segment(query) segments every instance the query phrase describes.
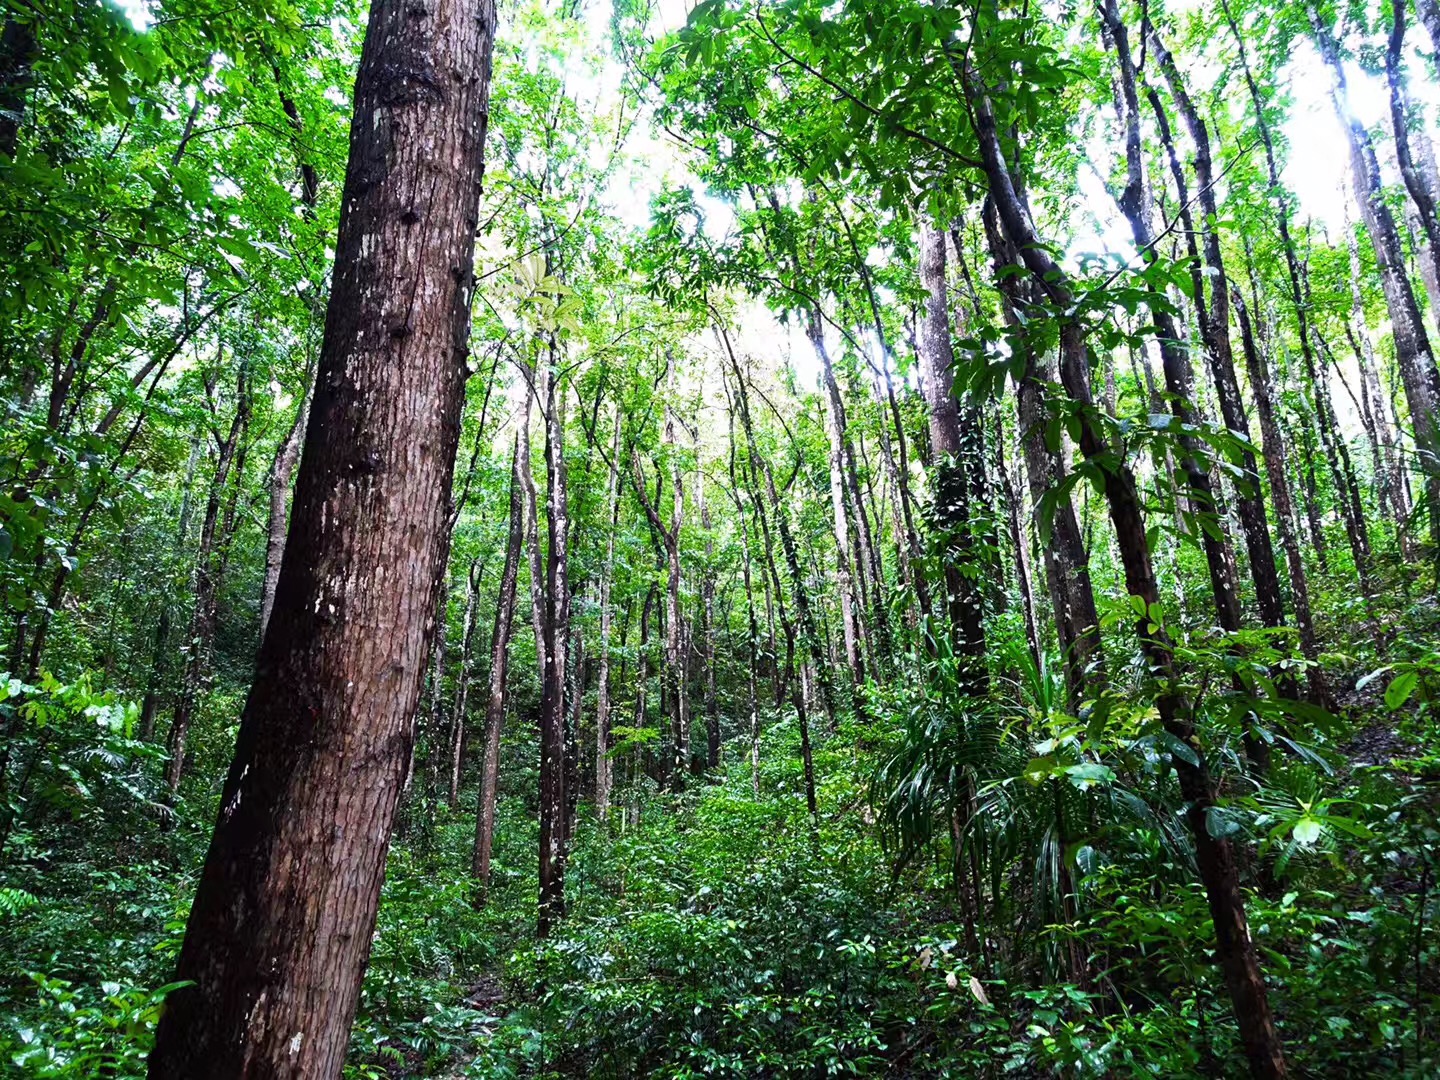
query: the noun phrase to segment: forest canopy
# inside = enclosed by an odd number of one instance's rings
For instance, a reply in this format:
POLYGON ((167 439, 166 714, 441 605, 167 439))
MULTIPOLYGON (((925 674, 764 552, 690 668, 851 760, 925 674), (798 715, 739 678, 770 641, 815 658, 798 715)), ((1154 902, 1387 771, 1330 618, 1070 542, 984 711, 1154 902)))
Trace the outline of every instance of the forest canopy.
POLYGON ((1003 0, 4 0, 0 90, 0 1075, 43 1078, 760 1077, 1429 1077, 1440 1071, 1440 364, 1440 3, 1219 0, 1015 3, 1003 0))

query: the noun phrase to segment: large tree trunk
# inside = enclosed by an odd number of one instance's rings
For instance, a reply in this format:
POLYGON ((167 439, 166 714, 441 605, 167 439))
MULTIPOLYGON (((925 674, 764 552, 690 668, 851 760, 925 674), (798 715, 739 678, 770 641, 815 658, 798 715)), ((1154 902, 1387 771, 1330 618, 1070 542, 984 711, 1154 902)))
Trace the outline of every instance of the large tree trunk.
MULTIPOLYGON (((1210 808, 1215 805, 1216 792, 1203 749, 1197 740, 1189 703, 1179 691, 1170 640, 1161 620, 1152 622, 1147 613, 1160 612, 1160 593, 1148 547, 1142 503, 1133 475, 1123 460, 1115 461, 1103 431, 1093 418, 1086 342, 1081 324, 1062 316, 1060 331, 1061 381, 1068 395, 1080 408, 1080 450, 1087 459, 1105 470, 1107 502, 1129 594, 1144 603, 1147 612, 1136 624, 1137 636, 1161 688, 1155 706, 1165 730, 1190 750, 1173 758, 1215 931, 1217 949, 1252 1074, 1264 1080, 1277 1080, 1287 1075, 1285 1062, 1253 941, 1249 933, 1233 850, 1229 840, 1215 837, 1208 826, 1210 808)), ((1042 245, 1003 156, 988 95, 971 78, 966 87, 974 112, 984 169, 1004 231, 1036 283, 1059 313, 1073 310, 1074 300, 1066 274, 1042 245)))
POLYGON ((508 529, 503 571, 496 603, 486 709, 485 751, 478 797, 476 833, 472 856, 472 874, 479 883, 483 893, 489 884, 497 799, 501 736, 506 706, 509 652, 516 601, 520 552, 523 546, 524 496, 519 469, 519 440, 518 435, 512 450, 508 529))
POLYGON ((490 0, 438 0, 430 6, 375 0, 356 85, 350 157, 324 343, 278 591, 180 956, 176 978, 187 983, 169 996, 150 1061, 151 1080, 330 1079, 340 1076, 373 931, 391 828, 413 741, 413 723, 448 541, 444 531, 464 394, 477 212, 495 13, 490 0))

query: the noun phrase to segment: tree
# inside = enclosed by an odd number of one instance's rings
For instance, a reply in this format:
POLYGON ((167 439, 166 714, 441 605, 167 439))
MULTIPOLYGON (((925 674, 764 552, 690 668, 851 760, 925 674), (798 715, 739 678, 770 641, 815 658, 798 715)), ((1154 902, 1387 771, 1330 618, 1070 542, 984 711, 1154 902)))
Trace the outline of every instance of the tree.
POLYGON ((390 827, 406 771, 435 595, 449 542, 443 531, 459 428, 473 280, 471 246, 478 202, 495 12, 485 0, 444 0, 432 9, 377 0, 371 14, 359 76, 334 281, 281 580, 178 965, 178 976, 193 983, 174 993, 161 1023, 150 1065, 151 1077, 339 1076, 379 898, 390 827), (424 206, 413 198, 422 189, 432 193, 424 206))

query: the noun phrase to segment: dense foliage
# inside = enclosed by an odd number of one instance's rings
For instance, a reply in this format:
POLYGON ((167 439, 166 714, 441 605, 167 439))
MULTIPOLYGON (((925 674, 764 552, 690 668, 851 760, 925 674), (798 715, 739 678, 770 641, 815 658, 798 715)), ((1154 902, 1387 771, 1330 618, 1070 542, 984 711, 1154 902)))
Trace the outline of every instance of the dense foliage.
MULTIPOLYGON (((1272 1036, 1296 1076, 1435 1076, 1440 1008, 1440 243, 1435 0, 1350 6, 1217 0, 1182 6, 840 1, 506 0, 500 5, 475 261, 476 288, 448 549, 409 764, 345 1074, 352 1077, 1271 1076, 1255 1059, 1272 1036), (1318 194, 1312 141, 1327 142, 1337 190, 1318 194)), ((0 580, 0 1076, 141 1077, 173 976, 283 560, 288 501, 315 393, 365 12, 353 2, 5 1, 0 58, 0 580)))

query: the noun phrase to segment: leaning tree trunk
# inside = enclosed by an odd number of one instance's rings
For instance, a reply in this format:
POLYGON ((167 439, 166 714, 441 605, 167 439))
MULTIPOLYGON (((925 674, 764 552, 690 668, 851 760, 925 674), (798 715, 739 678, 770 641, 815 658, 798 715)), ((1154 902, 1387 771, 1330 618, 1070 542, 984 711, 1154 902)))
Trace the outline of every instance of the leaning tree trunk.
MULTIPOLYGON (((1157 335, 1171 411, 1179 424, 1178 447, 1190 497, 1199 514, 1214 514, 1212 525, 1196 517, 1208 567, 1217 622, 1226 635, 1240 631, 1242 620, 1237 571, 1223 531, 1224 515, 1216 479, 1199 465, 1199 441, 1190 433, 1202 422, 1195 401, 1192 364, 1165 296, 1152 284, 1146 289, 1155 300, 1148 305, 1157 335)), ((1204 273, 1188 208, 1188 191, 1166 115, 1158 94, 1152 88, 1148 95, 1175 184, 1190 255, 1194 300, 1199 324, 1217 386, 1228 378, 1234 393, 1224 417, 1232 432, 1247 427, 1239 401, 1228 332, 1228 302, 1218 248, 1207 249, 1211 275, 1219 278, 1213 310, 1207 306, 1204 273)), ((1119 88, 1117 107, 1125 132, 1127 170, 1125 186, 1117 201, 1130 226, 1137 249, 1152 261, 1157 239, 1151 222, 1152 198, 1146 182, 1139 130, 1139 103, 1127 29, 1113 0, 1104 7, 1105 25, 1116 57, 1119 88)), ((1283 611, 1253 455, 1247 454, 1246 469, 1257 485, 1242 518, 1263 619, 1271 626, 1283 625, 1283 611)), ((1197 143, 1197 172, 1203 185, 1211 183, 1207 133, 1184 94, 1184 87, 1158 36, 1150 29, 1149 42, 1168 77, 1197 143)), ((1270 746, 1247 728, 1244 738, 1247 759, 1258 774, 1269 772, 1270 746)), ((1213 193, 1201 197, 1214 214, 1213 193)), ((1232 687, 1244 690, 1238 676, 1232 675, 1232 687)))
POLYGON ((1405 267, 1404 254, 1396 224, 1385 198, 1378 162, 1368 130, 1350 115, 1346 102, 1347 84, 1335 40, 1317 8, 1312 4, 1309 11, 1316 46, 1335 76, 1334 105, 1349 139, 1352 170, 1363 217, 1372 241, 1391 320, 1397 365, 1404 385, 1430 505, 1430 529, 1435 559, 1440 560, 1440 466, 1440 415, 1440 372, 1423 328, 1419 308, 1405 267))
POLYGON ((389 837, 413 742, 413 723, 448 541, 444 528, 463 403, 473 281, 473 258, 495 12, 490 0, 437 0, 429 6, 377 0, 371 11, 356 87, 351 148, 324 343, 274 612, 261 651, 176 971, 182 987, 169 995, 150 1061, 151 1080, 194 1079, 334 1080, 342 1070, 376 916, 389 837))
POLYGON ((1144 603, 1147 612, 1135 626, 1151 670, 1161 685, 1155 705, 1165 731, 1190 749, 1172 760, 1187 807, 1186 813, 1216 935, 1217 949, 1252 1075, 1263 1080, 1278 1080, 1286 1075, 1286 1065, 1254 944, 1249 933, 1233 847, 1228 839, 1215 837, 1209 827, 1210 808, 1216 803, 1216 786, 1196 734, 1190 704, 1180 691, 1171 642, 1162 622, 1151 621, 1148 612, 1160 610, 1160 594, 1147 542, 1143 507, 1133 474, 1123 461, 1115 461, 1101 427, 1093 419, 1093 398, 1089 386, 1088 352, 1082 325, 1063 314, 1074 309, 1075 299, 1066 274, 1041 243, 1026 206, 1018 194, 1004 158, 989 97, 971 78, 965 87, 974 112, 985 173, 1004 231, 1036 282, 1060 316, 1061 382, 1080 410, 1080 449, 1085 458, 1106 471, 1105 495, 1122 562, 1127 592, 1144 603))
POLYGON ((472 857, 472 874, 484 891, 489 884, 497 799, 501 736, 506 705, 509 651, 516 601, 520 551, 523 545, 524 495, 519 470, 519 440, 518 435, 512 450, 509 510, 505 562, 496 603, 486 709, 485 752, 478 798, 476 834, 472 857))
MULTIPOLYGON (((1241 466, 1245 474, 1243 482, 1235 484, 1235 504, 1244 537, 1261 623, 1273 629, 1284 625, 1284 608, 1255 456, 1248 448, 1248 426, 1236 373, 1229 330, 1230 295, 1218 232, 1214 223, 1219 220, 1209 130, 1191 100, 1173 58, 1152 31, 1150 44, 1171 88, 1172 97, 1196 148, 1193 163, 1198 201, 1207 223, 1203 233, 1204 264, 1209 273, 1200 274, 1202 288, 1195 297, 1208 363, 1226 429, 1247 441, 1247 448, 1241 452, 1241 466), (1208 304, 1203 288, 1209 284, 1208 304)), ((1183 178, 1176 169, 1177 188, 1183 178)), ((1106 11, 1117 10, 1112 0, 1106 11)))

